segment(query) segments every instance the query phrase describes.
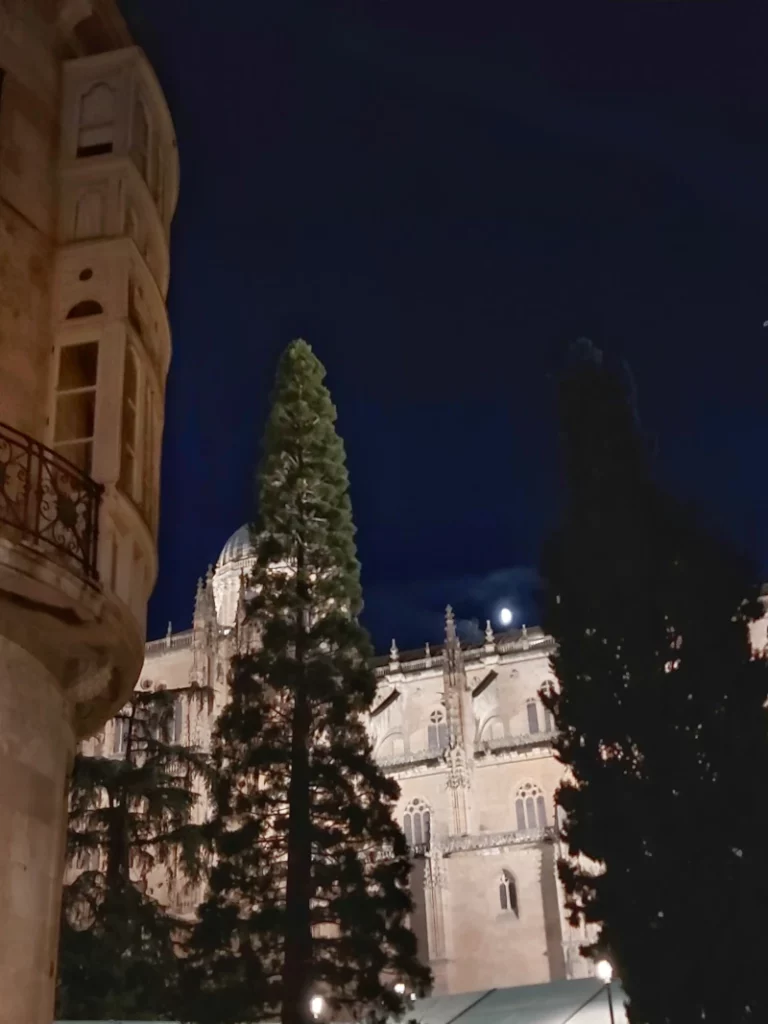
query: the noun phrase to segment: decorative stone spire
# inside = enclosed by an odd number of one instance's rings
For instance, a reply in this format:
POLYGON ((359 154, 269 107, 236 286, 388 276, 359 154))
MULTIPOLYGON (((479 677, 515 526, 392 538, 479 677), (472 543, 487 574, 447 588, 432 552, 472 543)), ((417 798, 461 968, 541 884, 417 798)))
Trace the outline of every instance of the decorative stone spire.
POLYGON ((432 658, 430 644, 427 642, 425 645, 425 666, 429 669, 432 665, 432 658))
POLYGON ((443 688, 449 736, 449 746, 445 754, 448 771, 447 785, 451 795, 451 819, 449 827, 452 835, 464 835, 471 832, 471 781, 474 763, 475 724, 472 709, 472 697, 465 670, 463 656, 453 611, 449 604, 446 609, 443 669, 443 688))
POLYGON ((495 638, 490 619, 486 621, 485 636, 485 650, 490 653, 495 649, 495 638))
POLYGON ((453 610, 451 606, 447 604, 445 618, 445 633, 446 645, 459 645, 458 636, 456 630, 455 619, 453 610))
POLYGON ((523 623, 521 633, 521 638, 520 638, 523 649, 529 649, 530 643, 528 636, 527 626, 523 623))
POLYGON ((400 666, 399 655, 399 651, 395 640, 393 637, 390 650, 390 658, 389 667, 391 672, 399 671, 400 666))
POLYGON ((173 622, 169 621, 167 627, 166 638, 165 636, 166 647, 169 648, 171 647, 172 639, 172 623, 173 622))

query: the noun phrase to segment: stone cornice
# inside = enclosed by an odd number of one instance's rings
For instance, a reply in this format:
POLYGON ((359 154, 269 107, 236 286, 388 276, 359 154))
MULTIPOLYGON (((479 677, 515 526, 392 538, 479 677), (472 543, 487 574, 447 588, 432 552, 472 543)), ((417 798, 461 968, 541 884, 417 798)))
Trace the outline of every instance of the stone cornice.
POLYGON ((470 852, 476 850, 500 848, 509 846, 532 845, 555 842, 556 831, 552 826, 541 829, 520 830, 492 833, 480 833, 472 835, 447 837, 434 843, 436 850, 447 856, 457 853, 470 852))

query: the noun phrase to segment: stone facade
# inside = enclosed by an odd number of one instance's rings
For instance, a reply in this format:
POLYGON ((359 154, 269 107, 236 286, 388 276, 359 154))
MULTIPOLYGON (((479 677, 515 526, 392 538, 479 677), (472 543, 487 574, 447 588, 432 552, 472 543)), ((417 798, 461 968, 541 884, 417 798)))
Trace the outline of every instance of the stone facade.
POLYGON ((147 601, 155 581, 160 449, 170 341, 165 305, 169 271, 169 228, 177 197, 178 162, 171 118, 151 66, 133 42, 113 0, 0 0, 0 543, 0 814, 5 823, 0 849, 0 1023, 48 1024, 52 1017, 68 773, 77 740, 89 735, 122 705, 138 679, 143 659, 147 601))
MULTIPOLYGON (((554 795, 563 773, 552 749, 553 725, 538 696, 550 678, 551 639, 535 627, 494 635, 489 623, 483 644, 467 647, 459 643, 449 608, 443 641, 420 651, 400 653, 394 641, 388 656, 377 659, 378 693, 368 725, 377 760, 401 785, 397 813, 413 852, 412 886, 417 908, 412 921, 422 958, 430 962, 438 995, 586 977, 593 967, 578 951, 591 935, 569 927, 555 863, 562 852, 557 838, 554 795)), ((147 643, 140 687, 186 690, 193 681, 214 689, 210 708, 179 697, 176 740, 208 748, 215 719, 225 702, 228 666, 232 655, 248 642, 242 617, 246 582, 254 561, 248 528, 243 526, 227 542, 216 565, 198 585, 192 629, 147 643)), ((161 868, 147 876, 148 892, 189 919, 205 893, 186 886, 179 872, 161 868)), ((119 754, 121 736, 110 721, 86 746, 87 753, 119 754)), ((755 649, 766 649, 766 619, 754 624, 752 638, 755 649)), ((200 794, 198 821, 207 813, 206 797, 200 794)))
MULTIPOLYGON (((378 761, 402 786, 397 812, 414 854, 412 881, 417 907, 413 922, 423 957, 431 962, 437 992, 450 993, 584 976, 591 967, 577 952, 586 935, 576 934, 565 921, 555 865, 559 851, 554 824, 554 794, 562 772, 552 752, 553 725, 537 694, 550 677, 551 641, 537 628, 494 636, 489 626, 484 644, 467 648, 459 643, 451 612, 447 613, 445 640, 433 648, 401 655, 395 644, 376 669, 380 686, 368 727, 378 761)), ((207 748, 215 719, 225 701, 229 659, 245 640, 241 613, 244 585, 254 561, 247 528, 242 528, 228 541, 214 570, 198 585, 192 629, 148 643, 140 687, 186 689, 193 680, 214 688, 211 708, 179 698, 178 739, 207 748)), ((192 915, 203 893, 187 888, 173 870, 157 869, 147 878, 148 893, 170 904, 182 916, 192 915)), ((111 721, 86 749, 108 755, 120 752, 120 733, 111 721)), ((198 813, 207 813, 203 797, 198 813)))

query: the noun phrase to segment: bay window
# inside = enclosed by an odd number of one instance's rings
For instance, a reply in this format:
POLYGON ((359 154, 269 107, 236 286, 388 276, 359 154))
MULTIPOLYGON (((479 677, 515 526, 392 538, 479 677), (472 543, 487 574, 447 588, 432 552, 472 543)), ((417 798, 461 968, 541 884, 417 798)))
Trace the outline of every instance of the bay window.
POLYGON ((95 425, 99 348, 99 341, 92 341, 63 345, 59 350, 55 395, 53 445, 55 449, 85 472, 91 473, 95 425))

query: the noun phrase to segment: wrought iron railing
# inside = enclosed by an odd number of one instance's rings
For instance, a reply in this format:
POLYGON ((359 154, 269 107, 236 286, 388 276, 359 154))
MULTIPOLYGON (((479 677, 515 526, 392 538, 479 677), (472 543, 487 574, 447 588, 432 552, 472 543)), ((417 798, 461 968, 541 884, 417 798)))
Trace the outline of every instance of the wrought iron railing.
POLYGON ((67 459, 25 434, 0 422, 0 522, 17 529, 25 542, 35 543, 52 555, 58 554, 77 564, 87 578, 96 581, 97 575, 98 514, 103 488, 67 459))

